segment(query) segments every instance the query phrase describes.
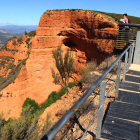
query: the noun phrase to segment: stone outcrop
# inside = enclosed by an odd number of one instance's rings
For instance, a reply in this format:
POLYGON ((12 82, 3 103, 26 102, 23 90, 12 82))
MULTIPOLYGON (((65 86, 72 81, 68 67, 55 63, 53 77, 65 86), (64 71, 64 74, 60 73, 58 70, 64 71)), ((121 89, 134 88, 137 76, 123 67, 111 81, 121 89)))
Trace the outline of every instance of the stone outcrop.
MULTIPOLYGON (((16 78, 15 82, 11 84, 4 89, 0 93, 4 95, 0 99, 0 106, 4 106, 0 110, 0 112, 4 112, 5 115, 10 109, 11 111, 9 117, 19 117, 22 109, 22 105, 26 98, 28 97, 35 100, 39 105, 46 101, 49 94, 53 91, 57 91, 62 88, 58 85, 54 85, 50 67, 55 67, 52 51, 58 47, 61 46, 64 53, 69 47, 71 49, 75 62, 76 67, 75 70, 77 72, 82 69, 87 61, 94 60, 99 63, 103 61, 106 57, 112 53, 115 46, 114 41, 116 37, 117 31, 117 26, 115 22, 110 21, 100 14, 92 13, 88 11, 78 10, 63 10, 61 11, 48 11, 43 14, 40 20, 38 27, 36 31, 36 36, 31 38, 27 46, 27 41, 28 37, 24 35, 22 38, 23 44, 17 44, 18 52, 13 55, 7 52, 0 53, 0 56, 8 56, 13 58, 17 60, 26 58, 29 56, 28 60, 26 61, 26 65, 23 66, 18 77, 16 78), (12 93, 12 97, 6 97, 6 92, 12 93), (30 43, 30 50, 28 47, 30 43), (29 51, 30 55, 27 53, 29 51)), ((11 49, 15 47, 10 41, 8 43, 11 49)))

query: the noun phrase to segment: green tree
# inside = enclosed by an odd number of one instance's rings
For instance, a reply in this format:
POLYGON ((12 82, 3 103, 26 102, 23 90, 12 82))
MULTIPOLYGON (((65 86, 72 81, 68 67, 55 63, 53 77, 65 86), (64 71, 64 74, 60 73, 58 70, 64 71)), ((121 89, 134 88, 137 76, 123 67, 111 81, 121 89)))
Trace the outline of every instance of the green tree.
POLYGON ((72 54, 71 54, 69 49, 68 48, 66 54, 65 52, 65 56, 63 59, 63 55, 62 52, 61 47, 58 47, 57 49, 53 51, 53 58, 54 56, 56 66, 58 70, 58 73, 55 72, 53 68, 51 68, 52 76, 54 79, 54 83, 57 84, 61 85, 62 87, 67 89, 68 90, 69 90, 68 86, 69 80, 72 75, 74 72, 74 60, 72 56, 72 54))
POLYGON ((25 35, 27 35, 27 32, 25 30, 25 35))
POLYGON ((34 37, 36 35, 36 31, 32 31, 27 34, 29 37, 34 37))

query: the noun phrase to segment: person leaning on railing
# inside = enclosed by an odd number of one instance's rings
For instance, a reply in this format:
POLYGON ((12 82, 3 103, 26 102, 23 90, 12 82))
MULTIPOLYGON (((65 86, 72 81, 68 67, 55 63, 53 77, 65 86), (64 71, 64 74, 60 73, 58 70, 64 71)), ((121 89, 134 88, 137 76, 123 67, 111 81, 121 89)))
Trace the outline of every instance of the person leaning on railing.
MULTIPOLYGON (((127 14, 123 14, 123 19, 120 19, 120 21, 121 21, 128 24, 129 22, 128 17, 127 19, 127 14)), ((125 29, 128 30, 129 30, 129 26, 125 26, 125 29)))
MULTIPOLYGON (((124 31, 125 29, 124 37, 125 35, 125 41, 128 41, 129 40, 129 36, 128 33, 129 35, 129 30, 130 30, 129 26, 125 26, 124 31)), ((120 19, 120 21, 128 24, 129 23, 129 19, 127 18, 127 14, 123 14, 123 19, 120 19)))

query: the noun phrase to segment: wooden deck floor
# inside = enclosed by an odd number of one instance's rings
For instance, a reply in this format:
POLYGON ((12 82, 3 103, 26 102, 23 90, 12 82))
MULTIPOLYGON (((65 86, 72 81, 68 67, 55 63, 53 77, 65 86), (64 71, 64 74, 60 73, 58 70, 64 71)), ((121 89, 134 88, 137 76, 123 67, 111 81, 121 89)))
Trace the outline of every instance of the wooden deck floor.
POLYGON ((124 82, 120 82, 118 98, 115 101, 111 102, 108 108, 107 115, 105 116, 105 120, 104 120, 101 134, 101 138, 112 140, 140 140, 140 72, 138 71, 133 70, 129 70, 126 75, 126 81, 124 82))

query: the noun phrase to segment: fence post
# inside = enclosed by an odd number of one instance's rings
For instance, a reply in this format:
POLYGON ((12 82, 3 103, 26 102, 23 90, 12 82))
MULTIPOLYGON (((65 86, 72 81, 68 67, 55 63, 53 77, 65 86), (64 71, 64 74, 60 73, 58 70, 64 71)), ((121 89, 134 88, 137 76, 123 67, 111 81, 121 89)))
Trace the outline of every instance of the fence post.
POLYGON ((121 61, 122 63, 121 59, 118 63, 118 64, 117 76, 116 87, 115 99, 118 98, 118 94, 120 81, 121 67, 121 61))
POLYGON ((128 56, 128 52, 126 52, 125 57, 125 61, 123 74, 123 81, 122 79, 123 83, 125 81, 126 69, 128 56))
POLYGON ((102 81, 100 89, 100 93, 99 106, 100 112, 99 110, 98 116, 97 127, 96 134, 96 138, 99 139, 100 139, 101 133, 102 120, 103 116, 104 100, 105 93, 106 87, 106 81, 102 81))

